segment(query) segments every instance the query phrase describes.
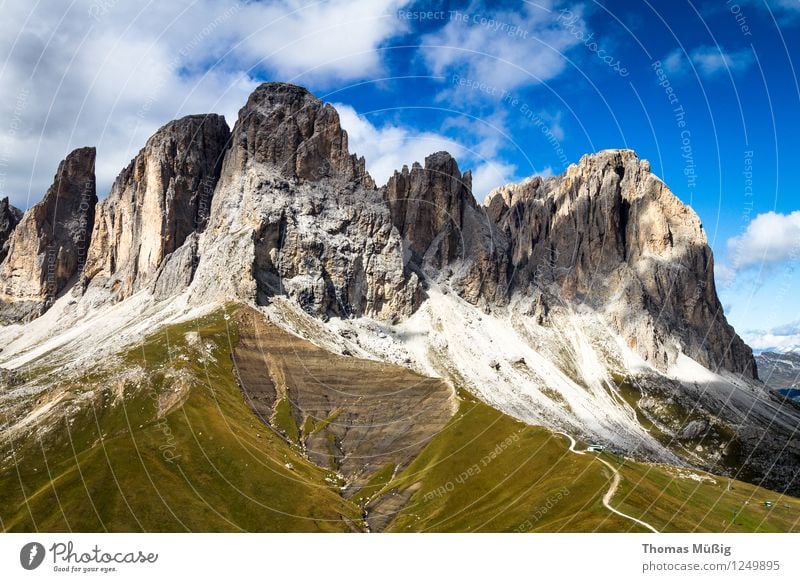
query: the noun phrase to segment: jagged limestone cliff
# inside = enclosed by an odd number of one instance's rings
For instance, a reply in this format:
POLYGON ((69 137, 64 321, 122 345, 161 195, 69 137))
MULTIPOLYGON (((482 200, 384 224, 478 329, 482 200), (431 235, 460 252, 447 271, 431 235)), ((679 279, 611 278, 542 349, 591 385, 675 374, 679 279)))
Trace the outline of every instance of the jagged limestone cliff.
POLYGON ((13 231, 16 227, 22 217, 22 212, 10 204, 7 197, 0 201, 0 262, 1 264, 8 252, 9 240, 13 231))
MULTIPOLYGON (((790 484, 800 451, 793 433, 800 415, 752 381, 756 373, 751 352, 726 322, 713 282, 713 258, 697 215, 675 197, 632 151, 614 150, 586 156, 559 177, 530 179, 497 189, 481 204, 472 197, 471 178, 446 151, 399 171, 380 189, 365 171, 364 160, 351 154, 336 111, 302 88, 282 83, 265 83, 250 96, 231 133, 221 116, 193 116, 173 122, 158 131, 120 176, 98 210, 85 269, 56 326, 81 325, 83 317, 129 300, 155 320, 161 305, 170 305, 170 313, 229 302, 243 303, 273 314, 284 327, 342 355, 358 354, 444 376, 516 418, 606 442, 635 455, 671 462, 690 462, 725 473, 747 470, 747 477, 779 488, 790 484), (302 320, 285 314, 298 306, 302 320), (380 328, 377 344, 369 338, 380 328)), ((38 314, 43 300, 41 287, 29 283, 42 273, 41 264, 22 258, 43 218, 30 210, 13 232, 3 283, 6 312, 38 314)), ((79 280, 80 262, 63 262, 60 292, 79 280)), ((29 347, 21 330, 6 354, 18 354, 29 347)))
POLYGON ((710 369, 723 369, 753 377, 757 374, 751 350, 728 324, 716 292, 712 253, 698 216, 669 191, 666 185, 651 173, 648 161, 640 160, 631 150, 615 150, 584 157, 563 175, 545 180, 536 178, 497 189, 488 196, 485 205, 493 222, 509 241, 512 292, 530 292, 533 285, 547 290, 549 302, 583 303, 605 313, 615 329, 648 362, 663 371, 675 362, 679 350, 710 369))
POLYGON ((74 283, 85 262, 87 250, 94 221, 95 206, 97 202, 95 186, 95 149, 87 147, 73 151, 60 164, 53 182, 41 201, 26 211, 9 238, 7 255, 0 266, 0 318, 15 321, 37 316, 50 307, 62 291, 74 283))
POLYGON ((201 247, 197 278, 192 290, 197 302, 228 295, 263 304, 276 295, 289 295, 307 311, 321 317, 367 315, 388 319, 407 318, 418 304, 420 292, 417 275, 404 269, 402 240, 392 225, 388 205, 364 169, 364 161, 347 153, 347 137, 339 125, 338 114, 302 88, 280 83, 266 83, 257 89, 239 113, 213 202, 210 222, 201 247))
MULTIPOLYGON (((121 300, 152 283, 166 257, 180 248, 191 234, 203 230, 208 220, 213 195, 223 158, 229 143, 229 130, 224 118, 217 115, 197 115, 170 122, 155 133, 145 146, 116 179, 107 198, 99 204, 83 279, 84 288, 90 284, 106 288, 116 300, 121 300)), ((189 282, 196 257, 188 261, 189 277, 183 279, 184 285, 189 282)))

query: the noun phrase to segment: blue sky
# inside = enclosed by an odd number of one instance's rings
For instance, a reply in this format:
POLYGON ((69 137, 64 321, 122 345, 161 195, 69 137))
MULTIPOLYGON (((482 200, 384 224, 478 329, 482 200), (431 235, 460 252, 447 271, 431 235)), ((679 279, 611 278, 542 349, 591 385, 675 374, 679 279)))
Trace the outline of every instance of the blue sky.
POLYGON ((393 170, 445 148, 475 173, 475 195, 481 197, 494 185, 536 174, 558 174, 586 153, 619 146, 634 149, 702 219, 717 260, 717 279, 729 319, 755 348, 800 346, 800 276, 795 269, 800 250, 800 183, 796 161, 800 153, 800 91, 795 63, 800 66, 800 4, 797 0, 665 1, 412 2, 405 0, 218 2, 206 0, 163 3, 119 0, 32 7, 25 1, 7 3, 0 45, 0 100, 4 118, 0 130, 0 195, 25 208, 37 200, 50 181, 58 161, 72 146, 97 145, 100 192, 104 195, 115 175, 158 126, 179 115, 209 111, 224 113, 231 124, 249 92, 262 80, 283 80, 302 84, 338 107, 353 150, 366 157, 368 168, 381 183, 393 170))

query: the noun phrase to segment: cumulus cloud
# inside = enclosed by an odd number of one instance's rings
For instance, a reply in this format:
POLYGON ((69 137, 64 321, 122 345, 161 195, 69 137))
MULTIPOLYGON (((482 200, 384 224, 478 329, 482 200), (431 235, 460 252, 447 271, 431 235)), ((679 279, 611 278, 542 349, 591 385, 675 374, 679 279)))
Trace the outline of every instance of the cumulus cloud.
POLYGON ((683 50, 677 49, 669 53, 661 60, 666 71, 675 74, 690 74, 692 70, 689 61, 694 64, 696 71, 702 78, 710 79, 726 73, 736 74, 749 68, 754 62, 752 51, 748 49, 734 52, 727 52, 720 47, 701 46, 691 50, 688 57, 683 50))
POLYGON ((746 70, 754 61, 753 52, 747 49, 731 53, 723 52, 719 47, 698 47, 692 51, 691 57, 701 75, 709 77, 726 71, 735 72, 746 70))
POLYGON ((783 16, 788 16, 795 17, 800 16, 800 3, 796 0, 765 0, 765 3, 773 10, 783 16))
POLYGON ((490 191, 500 186, 517 180, 517 167, 512 164, 506 163, 498 159, 494 159, 479 163, 472 169, 472 188, 474 196, 478 202, 482 202, 490 191))
POLYGON ((406 30, 408 24, 397 17, 397 10, 408 4, 411 0, 334 0, 323 2, 310 2, 306 0, 285 0, 279 2, 246 4, 239 22, 242 52, 254 61, 265 59, 270 68, 284 80, 304 79, 345 81, 375 75, 383 69, 381 54, 377 49, 385 40, 406 30))
POLYGON ((412 128, 394 124, 375 125, 363 116, 359 115, 354 108, 346 104, 334 103, 334 107, 338 110, 342 127, 347 131, 350 151, 365 156, 367 169, 378 184, 385 184, 396 169, 400 170, 403 165, 411 166, 415 161, 424 164, 425 157, 437 151, 447 151, 457 159, 462 172, 471 168, 473 172, 473 193, 478 200, 482 200, 491 189, 514 180, 516 176, 517 167, 503 161, 500 155, 501 142, 497 138, 497 132, 490 130, 493 126, 471 122, 460 119, 445 121, 440 128, 442 132, 416 130, 412 128), (467 142, 450 138, 443 132, 449 129, 463 129, 470 126, 475 131, 459 131, 460 136, 469 136, 473 139, 467 142), (482 125, 484 130, 477 129, 482 125))
POLYGON ((438 31, 423 38, 423 57, 432 74, 450 77, 457 73, 460 77, 478 83, 476 91, 499 94, 517 87, 545 82, 559 75, 567 67, 564 52, 580 43, 579 34, 584 27, 580 12, 575 8, 568 19, 563 17, 554 1, 546 0, 536 3, 525 3, 518 9, 511 11, 487 11, 480 2, 473 2, 466 10, 460 12, 438 31))
POLYGON ((736 279, 736 270, 720 262, 716 262, 714 266, 715 281, 718 286, 723 287, 729 286, 736 279))
POLYGON ((483 163, 476 167, 473 173, 473 190, 478 200, 482 201, 489 192, 497 187, 513 181, 516 170, 516 166, 496 161, 483 163))
POLYGON ((99 193, 103 197, 114 178, 160 125, 186 114, 212 112, 224 114, 231 125, 259 78, 276 78, 303 83, 337 83, 380 73, 382 65, 380 46, 387 38, 403 30, 393 12, 409 0, 333 0, 321 3, 298 0, 285 0, 267 3, 203 0, 147 3, 77 0, 69 3, 6 3, 0 28, 0 197, 10 196, 14 204, 24 209, 38 200, 51 181, 59 161, 73 148, 88 145, 98 146, 97 168, 99 193))
POLYGON ((731 238, 726 242, 733 268, 737 270, 756 265, 778 263, 788 261, 796 261, 800 256, 800 211, 795 211, 789 214, 783 214, 770 211, 756 216, 748 225, 747 229, 742 235, 731 238))
POLYGON ((751 330, 742 334, 744 341, 757 352, 764 351, 770 351, 781 352, 800 349, 800 322, 796 322, 792 324, 787 324, 771 330, 751 330))
POLYGON ((389 124, 378 127, 365 118, 359 115, 354 108, 345 104, 333 103, 339 113, 341 125, 348 132, 349 151, 365 157, 367 169, 378 184, 385 184, 395 170, 400 170, 404 164, 410 167, 413 162, 423 162, 425 157, 436 151, 448 151, 456 157, 462 157, 466 150, 443 134, 427 131, 419 131, 406 127, 389 124))
POLYGON ((666 71, 673 74, 682 72, 686 66, 685 55, 683 51, 679 49, 676 49, 664 57, 661 61, 666 71))

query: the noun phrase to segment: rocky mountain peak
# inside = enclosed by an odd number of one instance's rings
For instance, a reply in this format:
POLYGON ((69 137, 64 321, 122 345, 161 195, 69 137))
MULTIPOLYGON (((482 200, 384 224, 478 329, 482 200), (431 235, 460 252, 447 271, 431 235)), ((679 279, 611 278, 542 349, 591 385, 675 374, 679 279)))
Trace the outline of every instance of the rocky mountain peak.
POLYGON ((780 352, 765 351, 756 356, 756 360, 760 377, 767 386, 796 401, 800 402, 800 354, 795 350, 780 352))
POLYGON ((1 264, 8 252, 9 240, 13 231, 19 222, 22 216, 22 212, 10 204, 7 197, 0 200, 0 262, 1 264))
POLYGON ((460 252, 460 231, 462 227, 464 209, 466 205, 474 206, 474 199, 471 192, 471 172, 462 175, 455 159, 448 152, 437 152, 426 157, 424 167, 415 162, 410 170, 405 167, 390 178, 385 188, 393 223, 403 237, 410 253, 412 261, 419 266, 435 242, 437 248, 432 250, 435 257, 431 257, 435 267, 441 267, 457 257, 460 252))
POLYGON ((384 188, 393 223, 404 240, 404 259, 408 267, 432 280, 448 280, 450 285, 466 299, 475 304, 501 304, 507 301, 506 286, 507 245, 504 238, 495 236, 495 229, 484 210, 478 207, 472 193, 472 175, 470 171, 461 173, 457 162, 448 152, 437 152, 425 158, 425 166, 415 163, 410 170, 406 167, 392 176, 384 188))
MULTIPOLYGON (((230 132, 223 116, 216 115, 192 115, 170 122, 158 130, 147 142, 145 146, 116 179, 109 195, 98 207, 98 213, 84 276, 84 285, 94 284, 108 289, 116 299, 122 299, 150 284, 166 257, 180 248, 191 234, 204 230, 209 217, 214 192, 225 152, 229 144, 230 132)), ((182 274, 176 278, 187 283, 186 269, 192 267, 182 259, 182 274)))
POLYGON ((50 306, 84 266, 95 214, 97 199, 95 185, 95 147, 85 147, 73 151, 60 163, 53 182, 41 201, 26 211, 9 238, 7 254, 0 268, 0 317, 14 321, 38 315, 50 306))
MULTIPOLYGON (((752 354, 724 318, 714 285, 713 258, 699 220, 631 150, 607 150, 585 156, 560 176, 532 178, 497 189, 479 206, 471 193, 472 178, 448 152, 438 152, 396 173, 378 190, 364 168, 364 160, 351 154, 336 110, 301 87, 284 83, 263 83, 248 98, 231 133, 220 115, 188 116, 163 126, 117 179, 108 198, 99 205, 83 277, 84 286, 105 289, 116 301, 148 286, 158 297, 187 288, 199 267, 204 275, 194 290, 196 298, 230 296, 264 303, 277 293, 291 296, 309 312, 323 317, 365 315, 394 320, 410 316, 424 298, 425 281, 442 284, 475 305, 489 309, 509 306, 515 298, 537 297, 533 312, 540 315, 553 308, 588 308, 600 313, 634 350, 654 366, 665 371, 684 352, 705 366, 756 375, 752 354)), ((8 272, 10 296, 23 292, 8 272)))
POLYGON ((511 244, 512 289, 521 290, 533 285, 549 290, 550 301, 584 305, 607 314, 618 332, 651 364, 663 370, 675 362, 681 351, 711 369, 723 368, 753 377, 757 373, 751 351, 727 323, 715 289, 712 254, 698 216, 651 173, 649 163, 629 150, 609 150, 585 156, 562 175, 546 179, 534 178, 495 190, 485 201, 486 212, 511 244))
POLYGON ((302 87, 285 83, 263 83, 251 94, 246 105, 239 111, 239 118, 233 131, 233 151, 228 161, 233 167, 241 169, 249 162, 270 164, 278 169, 283 175, 313 181, 325 178, 334 178, 371 187, 375 185, 365 170, 364 159, 349 153, 347 133, 341 128, 338 114, 332 106, 325 104, 302 87))

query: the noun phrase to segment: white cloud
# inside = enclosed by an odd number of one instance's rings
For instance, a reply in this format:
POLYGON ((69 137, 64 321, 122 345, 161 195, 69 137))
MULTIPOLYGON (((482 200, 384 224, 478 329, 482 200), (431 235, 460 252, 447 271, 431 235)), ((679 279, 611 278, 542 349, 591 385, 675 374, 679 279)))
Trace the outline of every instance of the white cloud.
POLYGON ((691 56, 692 60, 702 76, 710 77, 722 73, 729 71, 735 73, 745 70, 754 62, 753 51, 746 49, 732 53, 727 53, 716 47, 698 47, 692 51, 691 56))
POLYGON ((749 224, 745 232, 741 235, 727 240, 727 246, 733 268, 737 270, 755 265, 777 263, 800 258, 800 211, 795 211, 789 214, 782 214, 770 211, 756 216, 749 224))
POLYGON ((775 16, 782 24, 790 24, 798 22, 798 17, 800 17, 800 2, 797 0, 739 0, 739 3, 750 5, 759 10, 767 11, 775 16))
POLYGON ((279 79, 321 83, 345 81, 381 72, 380 44, 402 28, 392 11, 409 0, 332 0, 324 3, 295 0, 265 3, 204 0, 147 3, 77 0, 71 3, 5 3, 0 21, 0 197, 9 196, 15 205, 25 208, 38 200, 50 183, 59 161, 72 149, 90 144, 98 147, 98 192, 103 197, 114 178, 159 126, 185 114, 212 112, 224 114, 230 125, 265 70, 279 79))
POLYGON ((477 200, 482 201, 489 192, 495 188, 513 181, 515 175, 516 169, 515 165, 498 162, 488 162, 478 165, 473 172, 473 191, 477 200))
POLYGON ((797 330, 793 333, 781 333, 775 329, 768 331, 749 331, 741 334, 746 343, 757 352, 764 351, 773 351, 780 352, 800 349, 800 330, 797 330))
POLYGON ((800 3, 796 0, 768 0, 766 3, 778 9, 785 10, 789 10, 795 12, 800 12, 800 3))
POLYGON ((686 64, 684 52, 680 49, 676 49, 670 53, 661 60, 665 70, 670 73, 679 73, 683 71, 686 66, 686 64))
MULTIPOLYGON (((519 86, 545 82, 559 75, 567 65, 563 53, 581 42, 578 34, 583 31, 583 22, 577 8, 570 19, 563 18, 552 0, 544 0, 537 3, 525 3, 518 10, 485 12, 480 3, 474 2, 457 17, 452 19, 440 30, 423 38, 423 58, 433 74, 446 76, 449 83, 455 73, 476 84, 476 89, 461 89, 461 93, 468 90, 477 93, 498 95, 502 91, 509 91, 519 86)), ((452 89, 448 94, 456 93, 452 89)))
POLYGON ((405 31, 407 22, 397 18, 397 10, 408 4, 411 0, 332 0, 324 2, 310 2, 306 0, 285 0, 280 2, 247 4, 243 11, 241 21, 242 51, 254 60, 269 59, 270 68, 284 80, 305 79, 346 81, 378 74, 383 67, 378 47, 388 38, 405 31))
POLYGON ((441 126, 441 131, 454 133, 462 139, 469 139, 470 148, 466 155, 484 161, 496 158, 502 148, 512 145, 509 131, 506 125, 507 113, 503 110, 499 109, 492 113, 479 118, 467 115, 452 116, 445 119, 441 126))
POLYGON ((715 281, 718 286, 722 287, 726 287, 733 283, 736 277, 736 270, 720 262, 716 262, 714 266, 715 281))
MULTIPOLYGON (((418 131, 411 128, 390 124, 378 127, 360 115, 350 105, 335 103, 342 126, 347 131, 350 151, 365 156, 367 169, 379 185, 386 183, 395 170, 400 170, 403 165, 411 166, 415 162, 424 163, 425 157, 436 151, 447 151, 458 161, 461 172, 473 167, 473 195, 481 201, 490 190, 515 178, 516 166, 500 160, 499 153, 500 144, 490 130, 459 133, 473 137, 472 144, 453 140, 443 133, 428 131, 418 131)), ((470 127, 478 127, 478 125, 460 119, 443 123, 442 129, 470 127)))
POLYGON ((720 47, 702 46, 690 50, 688 59, 683 50, 677 49, 671 52, 661 60, 666 71, 673 74, 687 75, 692 72, 688 62, 690 58, 698 74, 702 77, 709 79, 725 73, 736 74, 749 68, 754 62, 752 51, 748 49, 730 53, 726 52, 720 47))
MULTIPOLYGON (((471 140, 463 155, 473 164, 473 189, 477 200, 482 200, 488 192, 498 186, 506 184, 522 177, 534 175, 545 176, 553 176, 553 171, 551 167, 538 168, 514 140, 508 125, 508 113, 503 110, 498 110, 491 114, 478 118, 466 116, 448 118, 442 125, 443 132, 452 130, 462 139, 466 138, 471 140), (530 165, 525 169, 521 170, 514 165, 504 161, 503 150, 516 150, 530 165)), ((545 128, 559 141, 564 139, 564 131, 561 125, 561 113, 554 115, 541 111, 537 115, 545 128)), ((536 135, 542 135, 541 129, 536 135)))
POLYGON ((367 169, 379 185, 386 183, 395 170, 400 170, 404 164, 410 167, 413 162, 423 162, 425 157, 436 151, 448 151, 456 158, 465 151, 462 147, 444 135, 427 131, 416 131, 410 128, 388 124, 378 128, 360 115, 349 105, 338 103, 333 104, 339 113, 341 125, 348 132, 349 151, 365 157, 367 169))

